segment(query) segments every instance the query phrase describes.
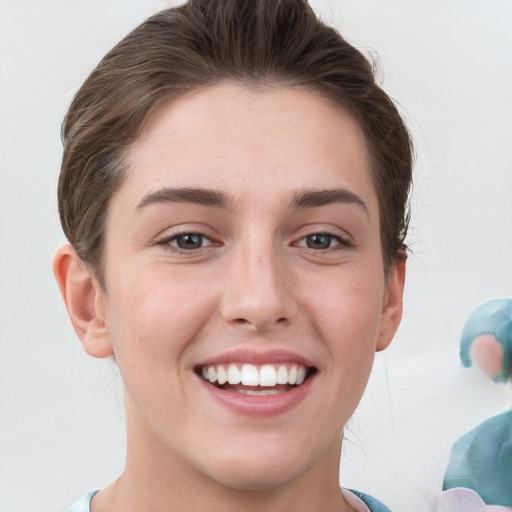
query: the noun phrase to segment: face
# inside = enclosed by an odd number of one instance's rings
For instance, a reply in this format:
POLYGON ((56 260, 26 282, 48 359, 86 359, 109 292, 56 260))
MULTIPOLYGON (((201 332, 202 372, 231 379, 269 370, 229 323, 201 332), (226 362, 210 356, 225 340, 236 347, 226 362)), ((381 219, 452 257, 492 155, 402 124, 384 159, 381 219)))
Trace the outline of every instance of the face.
POLYGON ((106 343, 111 344, 124 381, 130 449, 153 456, 162 465, 237 489, 259 489, 282 485, 337 465, 342 430, 362 395, 371 368, 374 352, 387 346, 399 322, 403 275, 393 267, 385 279, 380 242, 378 202, 372 183, 363 136, 354 119, 311 92, 288 88, 251 89, 228 83, 190 94, 161 108, 130 150, 127 180, 111 201, 106 228, 105 285, 98 302, 106 323, 106 343))

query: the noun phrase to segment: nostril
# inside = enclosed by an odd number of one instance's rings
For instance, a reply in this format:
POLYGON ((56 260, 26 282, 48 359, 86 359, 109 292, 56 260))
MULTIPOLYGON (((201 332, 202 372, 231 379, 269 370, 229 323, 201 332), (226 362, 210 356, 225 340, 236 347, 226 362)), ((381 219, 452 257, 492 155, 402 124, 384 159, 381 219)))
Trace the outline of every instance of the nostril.
POLYGON ((288 322, 287 318, 283 316, 276 319, 275 323, 264 321, 260 322, 256 321, 252 321, 246 318, 241 317, 235 318, 232 321, 233 324, 241 327, 244 326, 252 326, 256 329, 260 330, 270 328, 273 324, 274 326, 278 325, 283 326, 288 322))
MULTIPOLYGON (((233 321, 240 324, 251 323, 251 321, 247 319, 243 318, 237 318, 233 321)), ((285 317, 279 317, 276 321, 276 323, 283 323, 287 322, 287 318, 285 317)))

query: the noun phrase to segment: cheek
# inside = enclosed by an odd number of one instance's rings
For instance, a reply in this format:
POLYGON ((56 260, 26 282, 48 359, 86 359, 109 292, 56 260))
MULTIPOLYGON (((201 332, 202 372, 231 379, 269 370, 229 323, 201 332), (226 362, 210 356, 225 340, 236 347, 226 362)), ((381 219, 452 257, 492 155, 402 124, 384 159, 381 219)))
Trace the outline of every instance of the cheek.
POLYGON ((122 283, 109 298, 109 331, 114 349, 114 353, 124 384, 127 404, 138 418, 151 418, 156 430, 163 433, 175 417, 177 409, 184 414, 187 395, 187 373, 190 369, 183 361, 186 357, 187 351, 204 331, 204 326, 211 312, 212 298, 191 287, 190 280, 169 279, 146 272, 140 273, 138 278, 131 277, 117 280, 118 284, 122 283))
POLYGON ((109 299, 109 328, 114 346, 115 354, 119 364, 128 363, 140 366, 145 362, 155 360, 156 368, 165 361, 166 365, 176 363, 179 356, 191 341, 199 335, 213 307, 214 299, 199 282, 177 275, 168 275, 164 272, 155 272, 147 271, 139 273, 137 277, 119 277, 116 294, 109 299))
POLYGON ((380 331, 382 307, 382 299, 384 292, 383 275, 379 272, 373 272, 367 267, 365 271, 343 276, 327 281, 312 303, 316 309, 316 323, 315 328, 324 342, 332 365, 328 370, 338 392, 335 399, 353 403, 355 407, 366 385, 372 365, 380 331))
MULTIPOLYGON (((324 331, 329 339, 338 339, 343 341, 342 345, 349 347, 353 345, 359 346, 361 341, 377 341, 382 310, 384 291, 384 278, 380 272, 374 272, 366 267, 345 273, 341 271, 325 280, 322 285, 316 287, 317 291, 310 302, 316 310, 317 326, 324 331)), ((338 343, 336 348, 340 348, 338 343)))

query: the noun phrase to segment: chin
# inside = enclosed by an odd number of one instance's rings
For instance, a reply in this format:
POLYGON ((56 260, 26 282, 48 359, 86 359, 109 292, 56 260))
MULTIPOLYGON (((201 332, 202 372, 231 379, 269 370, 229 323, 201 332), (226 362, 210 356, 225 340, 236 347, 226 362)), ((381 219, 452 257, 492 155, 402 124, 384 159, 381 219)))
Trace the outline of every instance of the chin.
POLYGON ((235 490, 246 491, 269 491, 282 488, 294 481, 300 476, 301 472, 294 468, 288 468, 285 470, 282 468, 255 467, 254 465, 246 463, 247 464, 241 464, 235 469, 230 468, 223 471, 215 472, 214 480, 221 485, 235 490))
POLYGON ((295 481, 303 474, 309 471, 314 464, 312 454, 299 453, 298 449, 295 454, 289 450, 278 449, 274 450, 262 449, 256 445, 256 450, 245 450, 237 454, 217 459, 216 463, 203 468, 203 472, 219 484, 232 489, 244 491, 267 491, 282 488, 295 481))

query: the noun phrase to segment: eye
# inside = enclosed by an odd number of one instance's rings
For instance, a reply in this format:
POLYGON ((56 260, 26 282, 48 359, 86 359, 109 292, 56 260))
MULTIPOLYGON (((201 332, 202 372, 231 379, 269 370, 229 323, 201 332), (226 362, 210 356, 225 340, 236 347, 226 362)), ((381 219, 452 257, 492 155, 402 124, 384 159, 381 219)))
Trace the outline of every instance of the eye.
POLYGON ((203 247, 208 246, 213 244, 212 240, 205 235, 191 232, 192 233, 185 233, 177 234, 160 241, 159 244, 163 245, 183 251, 191 251, 200 249, 203 247))
POLYGON ((297 246, 317 250, 326 250, 336 248, 344 248, 350 246, 349 242, 345 240, 338 236, 327 233, 313 233, 299 240, 297 246))
POLYGON ((192 233, 186 233, 188 234, 179 235, 173 240, 176 244, 178 248, 188 250, 198 249, 202 247, 204 242, 204 238, 203 235, 192 233))
POLYGON ((314 234, 306 237, 306 244, 308 248, 315 249, 326 249, 330 247, 333 240, 333 238, 331 235, 323 234, 314 234))

